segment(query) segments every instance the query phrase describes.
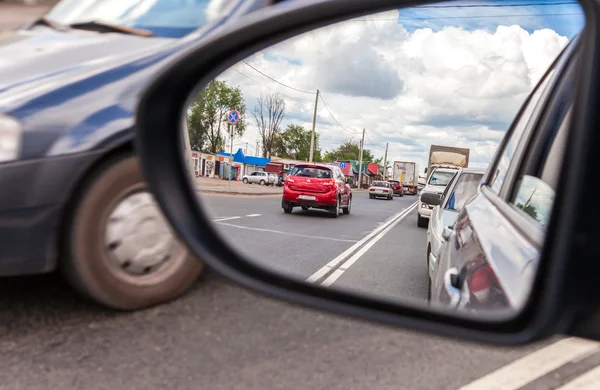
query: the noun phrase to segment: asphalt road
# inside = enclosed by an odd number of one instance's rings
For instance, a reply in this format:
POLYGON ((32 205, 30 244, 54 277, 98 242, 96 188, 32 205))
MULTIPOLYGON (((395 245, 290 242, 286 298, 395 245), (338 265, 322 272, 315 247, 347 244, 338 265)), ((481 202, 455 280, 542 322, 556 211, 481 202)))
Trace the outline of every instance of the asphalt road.
MULTIPOLYGON (((117 389, 274 389, 457 389, 540 348, 542 344, 516 349, 489 347, 387 328, 297 307, 260 296, 237 287, 209 271, 189 294, 174 302, 131 314, 108 312, 78 298, 55 276, 2 279, 0 286, 0 389, 117 389)), ((277 197, 239 197, 205 196, 205 202, 224 234, 264 265, 300 278, 310 276, 394 215, 398 215, 417 199, 408 196, 391 201, 367 199, 365 195, 355 198, 352 214, 333 219, 317 211, 283 214, 277 197)), ((390 297, 424 299, 426 292, 426 271, 424 261, 425 229, 417 229, 413 210, 395 224, 364 254, 334 280, 331 288, 353 288, 390 297)), ((546 372, 536 388, 547 388, 548 383, 557 383, 556 375, 546 372)), ((503 374, 509 378, 520 378, 515 374, 503 374)), ((316 281, 322 284, 331 274, 316 281)), ((571 368, 566 377, 578 371, 571 368)), ((521 365, 521 370, 533 371, 521 365)))

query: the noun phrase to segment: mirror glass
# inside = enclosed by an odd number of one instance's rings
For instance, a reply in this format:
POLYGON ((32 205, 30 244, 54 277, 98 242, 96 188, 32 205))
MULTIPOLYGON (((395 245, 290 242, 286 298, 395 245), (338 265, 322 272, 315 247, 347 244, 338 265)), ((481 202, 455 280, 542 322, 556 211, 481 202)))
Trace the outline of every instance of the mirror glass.
MULTIPOLYGON (((253 263, 279 275, 319 286, 411 305, 423 305, 480 316, 492 313, 515 313, 527 302, 540 256, 540 244, 514 227, 522 223, 544 232, 557 185, 554 174, 519 176, 519 168, 510 164, 520 158, 520 144, 531 142, 529 125, 553 87, 559 74, 548 68, 585 25, 583 11, 576 2, 517 1, 453 1, 385 12, 353 19, 305 33, 254 54, 228 68, 191 98, 186 113, 183 153, 199 200, 223 238, 253 263), (489 203, 492 193, 520 213, 521 220, 509 220, 489 203), (438 206, 429 205, 420 198, 425 193, 445 194, 438 206), (515 118, 527 98, 539 86, 519 118, 515 118), (509 141, 503 151, 497 148, 505 135, 509 141), (496 172, 483 182, 487 169, 496 172)), ((558 153, 551 168, 541 161, 540 167, 556 171, 558 153)), ((556 131, 549 134, 548 144, 553 144, 556 131)))

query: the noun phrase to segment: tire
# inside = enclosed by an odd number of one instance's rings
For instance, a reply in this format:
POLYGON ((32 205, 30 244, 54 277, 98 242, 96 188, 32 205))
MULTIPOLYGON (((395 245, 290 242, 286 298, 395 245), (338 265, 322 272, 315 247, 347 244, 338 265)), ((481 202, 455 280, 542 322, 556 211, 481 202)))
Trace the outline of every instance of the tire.
POLYGON ((340 214, 340 197, 338 196, 336 203, 336 204, 333 208, 329 210, 330 216, 334 218, 338 218, 340 214))
POLYGON ((391 195, 390 200, 394 200, 394 196, 392 193, 392 197, 391 195))
POLYGON ((424 218, 417 214, 417 223, 418 227, 422 228, 426 228, 428 226, 428 222, 429 222, 427 218, 424 218))
POLYGON ((284 213, 289 214, 291 214, 293 210, 293 206, 290 204, 286 204, 288 205, 283 206, 284 213))
POLYGON ((259 184, 262 186, 266 185, 265 184, 265 180, 260 180, 259 184))
POLYGON ((59 268, 70 284, 82 294, 107 307, 122 310, 135 310, 169 301, 181 295, 190 288, 204 269, 203 263, 189 253, 184 245, 177 240, 171 241, 173 237, 169 226, 149 192, 143 177, 139 160, 135 156, 125 155, 108 161, 88 179, 89 183, 79 190, 77 199, 70 205, 72 212, 65 222, 64 235, 61 243, 63 256, 59 268), (165 244, 144 248, 154 250, 143 263, 122 258, 138 252, 133 240, 127 242, 138 230, 143 221, 145 227, 149 219, 155 232, 159 228, 159 236, 138 236, 134 239, 144 238, 155 243, 165 240, 165 244), (125 210, 117 218, 110 215, 134 197, 143 200, 125 210), (111 235, 118 238, 118 245, 112 241, 111 235), (151 263, 161 256, 163 262, 151 263), (114 235, 116 227, 121 234, 114 235))
POLYGON ((431 279, 428 275, 428 285, 427 298, 427 302, 430 303, 431 303, 431 279))
POLYGON ((375 198, 371 195, 369 195, 369 198, 371 199, 375 198))
POLYGON ((349 197, 348 206, 343 209, 343 213, 346 215, 350 214, 351 212, 352 197, 349 197))
POLYGON ((243 178, 243 180, 242 180, 244 184, 248 184, 249 182, 247 178, 243 178))
POLYGON ((308 211, 309 209, 309 207, 303 206, 302 207, 303 212, 304 211, 308 211))

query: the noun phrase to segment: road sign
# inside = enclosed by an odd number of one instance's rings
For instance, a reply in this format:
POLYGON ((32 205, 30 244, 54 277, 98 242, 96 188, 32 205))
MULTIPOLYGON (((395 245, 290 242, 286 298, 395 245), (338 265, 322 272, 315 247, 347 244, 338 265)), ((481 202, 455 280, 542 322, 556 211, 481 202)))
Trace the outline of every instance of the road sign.
POLYGON ((346 167, 346 163, 345 162, 341 162, 340 164, 340 168, 344 169, 346 167))
POLYGON ((234 110, 233 110, 229 112, 227 117, 228 123, 232 125, 236 125, 240 118, 238 111, 234 110))

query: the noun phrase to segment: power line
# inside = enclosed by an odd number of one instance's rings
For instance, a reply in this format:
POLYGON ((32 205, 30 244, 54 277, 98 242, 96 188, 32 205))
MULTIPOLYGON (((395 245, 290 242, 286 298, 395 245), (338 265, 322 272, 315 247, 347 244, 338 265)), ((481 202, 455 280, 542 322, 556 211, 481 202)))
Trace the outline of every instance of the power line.
POLYGON ((340 123, 335 117, 330 110, 324 100, 321 93, 319 96, 320 97, 323 104, 329 113, 330 115, 339 126, 346 131, 352 134, 358 134, 355 132, 351 131, 347 129, 343 126, 340 123))
POLYGON ((456 5, 438 5, 422 6, 414 7, 419 9, 424 8, 491 8, 514 7, 537 6, 562 5, 578 4, 578 1, 560 1, 562 2, 546 3, 539 3, 541 2, 533 3, 527 3, 505 4, 478 4, 456 5))
POLYGON ((584 15, 582 11, 581 13, 556 13, 534 14, 499 14, 495 15, 463 16, 453 16, 431 17, 414 17, 387 19, 355 19, 347 20, 347 22, 363 22, 398 21, 423 20, 431 20, 454 19, 478 19, 487 18, 510 17, 522 17, 545 16, 580 16, 584 15))
POLYGON ((377 149, 384 149, 384 148, 376 146, 377 145, 374 145, 369 136, 368 133, 365 132, 366 135, 368 140, 371 145, 372 146, 377 149))
POLYGON ((265 85, 259 82, 247 75, 241 72, 234 68, 230 68, 233 70, 243 76, 260 85, 274 92, 279 93, 288 98, 294 100, 298 98, 296 98, 290 97, 290 96, 280 92, 265 85))
POLYGON ((303 93, 311 94, 313 95, 317 93, 313 92, 306 91, 292 87, 281 82, 264 73, 248 63, 244 60, 242 60, 242 62, 257 72, 275 82, 286 87, 303 93))

